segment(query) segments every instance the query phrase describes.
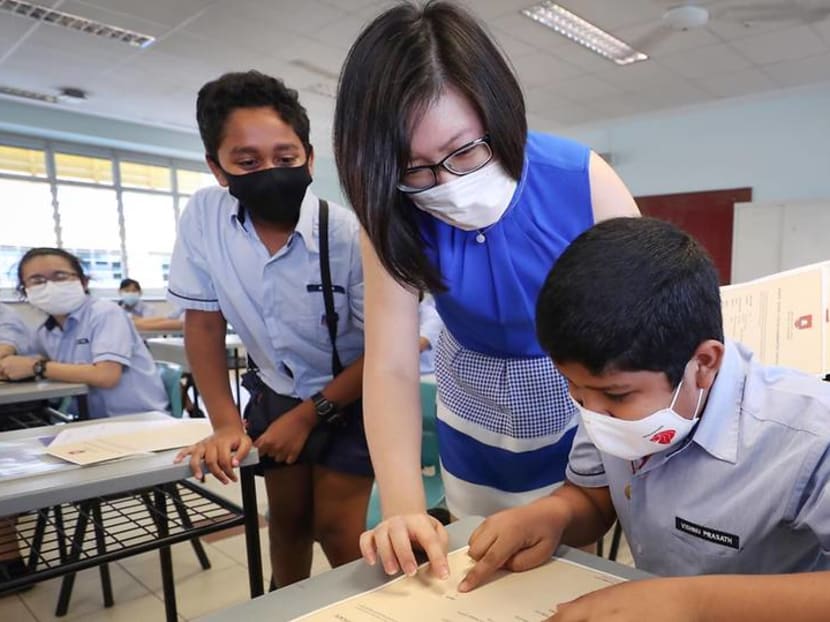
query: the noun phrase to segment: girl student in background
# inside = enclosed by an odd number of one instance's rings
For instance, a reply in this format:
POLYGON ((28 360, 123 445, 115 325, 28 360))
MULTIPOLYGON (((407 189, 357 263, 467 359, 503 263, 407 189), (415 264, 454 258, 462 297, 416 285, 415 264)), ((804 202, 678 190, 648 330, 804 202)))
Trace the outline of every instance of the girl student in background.
POLYGON ((88 279, 78 258, 64 250, 56 248, 33 248, 23 256, 18 267, 18 290, 25 299, 48 316, 33 334, 33 356, 10 355, 0 360, 0 377, 17 380, 31 377, 87 384, 90 388, 88 396, 90 416, 96 418, 150 411, 168 411, 168 399, 153 359, 129 318, 115 303, 90 297, 88 289, 88 279))

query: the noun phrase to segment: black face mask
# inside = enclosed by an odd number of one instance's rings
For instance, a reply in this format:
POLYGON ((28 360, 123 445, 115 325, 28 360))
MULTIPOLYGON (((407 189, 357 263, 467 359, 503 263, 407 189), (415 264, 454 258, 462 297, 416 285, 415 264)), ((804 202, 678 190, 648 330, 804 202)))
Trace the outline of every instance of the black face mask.
POLYGON ((294 226, 298 222, 301 205, 307 189, 312 180, 308 168, 308 164, 297 167, 285 168, 276 167, 241 175, 225 174, 229 184, 229 191, 254 218, 271 223, 294 226))

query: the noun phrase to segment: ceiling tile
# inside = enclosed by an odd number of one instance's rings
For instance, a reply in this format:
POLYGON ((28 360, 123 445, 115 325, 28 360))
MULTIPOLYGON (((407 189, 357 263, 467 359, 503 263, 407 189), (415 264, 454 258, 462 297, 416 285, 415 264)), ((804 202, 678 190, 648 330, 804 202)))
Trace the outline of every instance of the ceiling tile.
POLYGON ((725 44, 718 45, 662 56, 658 60, 659 64, 686 78, 697 78, 720 73, 733 73, 750 67, 751 63, 743 56, 735 51, 729 46, 725 44))
POLYGON ((718 97, 735 97, 767 91, 778 88, 775 82, 762 71, 753 67, 745 70, 734 73, 721 74, 702 76, 694 81, 706 91, 718 97))
POLYGON ((596 77, 591 75, 587 75, 565 80, 561 87, 556 87, 569 99, 579 102, 590 101, 611 96, 615 96, 623 92, 620 88, 596 77))
POLYGON ((238 8, 242 4, 248 5, 247 13, 259 21, 273 25, 279 25, 279 29, 312 36, 320 29, 346 17, 345 12, 328 4, 324 4, 317 0, 303 0, 299 2, 295 0, 281 0, 277 3, 273 0, 235 0, 231 3, 234 8, 238 8))
POLYGON ((359 12, 368 8, 378 6, 378 0, 321 0, 321 2, 336 8, 342 11, 352 13, 359 12))
POLYGON ((651 23, 636 25, 617 30, 613 34, 635 48, 647 54, 653 58, 658 58, 670 53, 695 49, 721 43, 721 39, 705 28, 694 29, 686 31, 673 31, 661 25, 658 19, 651 23))
POLYGON ((827 53, 796 61, 790 61, 764 66, 762 71, 772 78, 781 87, 791 87, 826 81, 830 81, 830 53, 827 53))
MULTIPOLYGON (((12 39, 17 39, 24 35, 31 28, 38 25, 34 20, 24 17, 16 15, 3 13, 0 19, 0 37, 12 39)), ((44 27, 42 24, 38 27, 44 27)))
POLYGON ((581 70, 542 52, 538 52, 533 54, 514 59, 514 65, 524 87, 529 89, 543 85, 559 84, 563 79, 581 74, 581 70))
POLYGON ((611 69, 595 74, 599 78, 627 92, 649 89, 669 88, 684 80, 670 70, 653 61, 646 61, 620 67, 612 65, 611 69))
POLYGON ((707 29, 725 41, 730 41, 754 37, 766 33, 791 28, 794 23, 786 21, 741 22, 719 17, 716 11, 710 18, 707 29))
POLYGON ((659 19, 663 11, 649 0, 627 0, 623 1, 593 0, 559 0, 559 4, 576 14, 605 30, 615 33, 617 29, 636 24, 655 22, 659 19))
MULTIPOLYGON (((68 0, 59 6, 59 10, 81 17, 101 22, 110 25, 154 36, 158 36, 170 29, 170 25, 138 17, 127 12, 113 11, 109 9, 82 3, 78 0, 68 0)), ((136 5, 142 4, 136 1, 136 5)))
POLYGON ((368 19, 349 15, 337 20, 337 21, 316 31, 311 37, 329 46, 343 50, 348 50, 361 32, 369 23, 368 19))
POLYGON ((807 25, 767 33, 734 41, 730 45, 758 65, 763 65, 812 56, 828 50, 827 45, 807 25))
POLYGON ((504 31, 493 29, 490 33, 511 61, 523 56, 528 55, 539 51, 537 49, 519 39, 508 34, 504 31))
POLYGON ((97 9, 111 15, 119 19, 131 18, 163 25, 169 28, 177 25, 203 10, 209 4, 202 0, 82 0, 72 0, 61 5, 60 10, 96 19, 104 19, 100 17, 94 17, 93 9, 97 9))
POLYGON ((812 24, 811 26, 827 44, 830 44, 830 17, 819 22, 812 24))

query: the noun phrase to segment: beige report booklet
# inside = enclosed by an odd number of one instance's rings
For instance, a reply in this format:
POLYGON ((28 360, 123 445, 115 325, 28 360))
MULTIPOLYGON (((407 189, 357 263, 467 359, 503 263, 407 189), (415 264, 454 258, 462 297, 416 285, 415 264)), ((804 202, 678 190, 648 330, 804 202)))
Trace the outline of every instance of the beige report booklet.
POLYGON ((749 282, 722 287, 721 292, 725 337, 742 343, 751 349, 762 363, 767 365, 791 367, 810 374, 830 373, 830 262, 823 262, 775 274, 749 282))
POLYGON ((475 562, 468 556, 466 547, 449 553, 450 578, 443 581, 432 576, 428 564, 422 565, 415 577, 401 577, 373 590, 336 603, 296 619, 303 622, 421 622, 428 620, 447 622, 535 622, 545 620, 555 613, 557 604, 567 602, 587 593, 622 582, 623 579, 568 560, 554 558, 544 565, 529 571, 518 573, 500 571, 487 583, 470 592, 462 594, 457 591, 457 586, 475 562))

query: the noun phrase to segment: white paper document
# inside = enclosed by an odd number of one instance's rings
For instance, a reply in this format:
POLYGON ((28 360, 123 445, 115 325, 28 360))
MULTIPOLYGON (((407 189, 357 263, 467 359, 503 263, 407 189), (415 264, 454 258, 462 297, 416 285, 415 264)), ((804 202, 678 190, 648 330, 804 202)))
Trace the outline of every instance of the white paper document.
POLYGON ((772 275, 745 283, 721 287, 721 294, 725 336, 749 347, 763 364, 790 367, 812 374, 830 373, 830 262, 823 262, 772 275))
POLYGON ((587 593, 623 582, 624 579, 567 560, 555 558, 542 566, 526 572, 516 573, 500 571, 487 583, 468 593, 459 593, 456 588, 474 563, 463 548, 449 554, 450 578, 446 580, 434 579, 427 564, 420 567, 416 576, 398 578, 374 590, 350 598, 295 619, 304 622, 422 622, 427 620, 445 622, 535 622, 545 620, 555 613, 556 604, 567 602, 587 593))
POLYGON ((61 432, 49 445, 47 452, 51 455, 76 464, 86 465, 150 452, 181 448, 195 443, 209 435, 212 431, 210 423, 207 419, 182 420, 170 418, 166 420, 135 422, 120 422, 116 420, 109 420, 94 424, 69 428, 61 432))

